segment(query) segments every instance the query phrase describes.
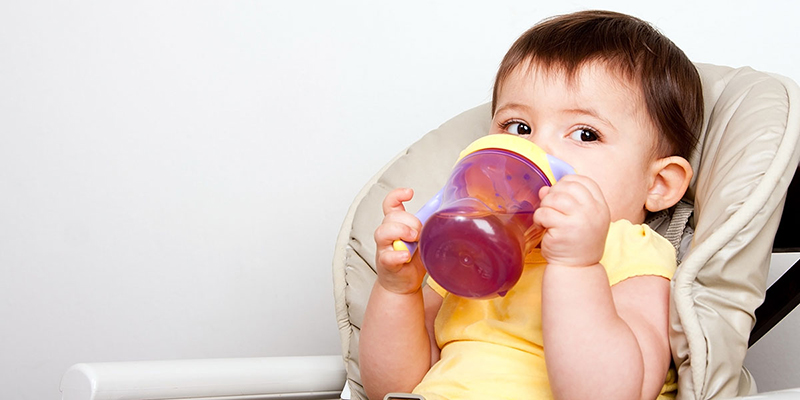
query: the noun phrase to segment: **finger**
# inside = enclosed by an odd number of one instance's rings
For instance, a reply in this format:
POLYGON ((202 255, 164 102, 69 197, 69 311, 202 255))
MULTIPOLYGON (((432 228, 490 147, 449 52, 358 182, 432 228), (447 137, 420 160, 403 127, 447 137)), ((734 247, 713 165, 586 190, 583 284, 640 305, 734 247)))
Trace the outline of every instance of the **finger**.
POLYGON ((392 212, 399 211, 405 211, 405 208, 402 203, 411 200, 413 197, 413 190, 409 188, 398 188, 391 191, 385 198, 382 204, 382 207, 384 215, 387 215, 392 212))
POLYGON ((385 216, 382 223, 397 223, 405 225, 418 232, 422 230, 422 224, 420 220, 414 215, 405 211, 393 211, 385 216))
POLYGON ((541 226, 546 229, 548 229, 559 226, 562 226, 567 217, 565 214, 554 208, 548 207, 540 207, 535 211, 534 215, 534 219, 535 223, 541 226))
POLYGON ((542 199, 540 207, 551 208, 555 209, 563 213, 568 213, 582 206, 582 200, 591 199, 591 196, 587 193, 585 194, 577 193, 581 188, 571 187, 570 183, 565 183, 565 185, 552 189, 548 192, 547 196, 542 199))
POLYGON ((377 258, 377 263, 390 272, 396 272, 403 268, 407 263, 410 259, 409 251, 399 251, 389 250, 387 251, 379 252, 377 258))
POLYGON ((403 240, 409 242, 413 242, 417 240, 418 235, 418 231, 405 224, 393 222, 388 222, 380 225, 376 230, 374 234, 374 239, 378 248, 392 247, 392 244, 397 240, 403 240))
POLYGON ((585 193, 589 194, 594 201, 599 202, 605 203, 605 199, 602 191, 596 181, 589 177, 584 175, 572 175, 565 177, 565 181, 580 185, 583 190, 585 190, 585 193))
POLYGON ((539 191, 539 196, 540 202, 544 197, 548 196, 547 195, 550 191, 551 187, 549 186, 542 186, 539 191))
POLYGON ((557 208, 563 212, 567 212, 575 207, 582 207, 591 206, 602 201, 602 196, 599 200, 589 187, 593 182, 574 178, 568 180, 565 178, 549 190, 547 195, 542 201, 543 205, 557 208))

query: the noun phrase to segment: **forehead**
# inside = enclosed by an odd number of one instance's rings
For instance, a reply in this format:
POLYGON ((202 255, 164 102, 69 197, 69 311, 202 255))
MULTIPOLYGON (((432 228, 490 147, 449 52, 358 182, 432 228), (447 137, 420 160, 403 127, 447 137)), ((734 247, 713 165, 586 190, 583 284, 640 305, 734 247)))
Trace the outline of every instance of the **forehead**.
MULTIPOLYGON (((527 61, 512 69, 508 75, 499 82, 498 98, 513 91, 514 95, 526 90, 546 89, 558 90, 573 97, 589 96, 593 95, 605 98, 618 98, 622 102, 633 106, 644 105, 644 99, 640 85, 621 70, 617 68, 612 68, 605 63, 599 61, 585 62, 573 70, 569 70, 558 65, 543 65, 527 61)), ((586 98, 587 102, 594 99, 586 98)))
POLYGON ((572 73, 556 66, 544 66, 527 62, 515 67, 500 84, 497 101, 497 108, 510 101, 523 102, 535 107, 548 107, 569 106, 573 108, 581 108, 590 107, 610 117, 633 119, 639 122, 651 123, 641 88, 638 84, 619 70, 612 68, 601 62, 587 62, 580 66, 572 73))

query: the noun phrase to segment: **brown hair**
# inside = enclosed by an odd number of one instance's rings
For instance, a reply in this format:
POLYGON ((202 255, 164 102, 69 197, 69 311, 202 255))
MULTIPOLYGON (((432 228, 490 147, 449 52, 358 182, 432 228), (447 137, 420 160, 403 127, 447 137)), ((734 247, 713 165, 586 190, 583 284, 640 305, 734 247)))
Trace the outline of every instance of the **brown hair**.
POLYGON ((589 62, 599 61, 621 73, 641 88, 648 114, 664 140, 658 140, 655 150, 658 156, 678 155, 688 159, 695 145, 703 123, 703 100, 701 82, 696 68, 684 53, 671 41, 646 22, 628 15, 606 11, 585 11, 551 18, 536 25, 523 34, 512 46, 505 56, 498 71, 493 92, 492 115, 495 111, 498 92, 503 82, 515 69, 526 62, 547 69, 557 68, 572 80, 580 67, 589 62))

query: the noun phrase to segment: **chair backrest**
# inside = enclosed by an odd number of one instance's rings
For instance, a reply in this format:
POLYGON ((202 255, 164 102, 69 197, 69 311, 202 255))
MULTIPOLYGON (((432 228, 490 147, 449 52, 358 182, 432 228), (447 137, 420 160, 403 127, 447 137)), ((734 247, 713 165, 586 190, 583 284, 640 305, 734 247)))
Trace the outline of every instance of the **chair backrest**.
POLYGON ((787 79, 746 68, 735 69, 698 64, 703 81, 706 111, 704 134, 692 162, 696 177, 687 196, 695 202, 694 236, 692 245, 673 281, 670 343, 679 374, 679 398, 729 397, 752 392, 755 388, 751 375, 742 367, 756 308, 763 302, 772 243, 779 222, 787 188, 798 163, 798 137, 800 133, 800 94, 796 84, 787 79))
MULTIPOLYGON (((800 157, 797 146, 800 133, 799 88, 788 79, 744 68, 737 69, 698 64, 704 88, 706 114, 702 137, 690 161, 696 174, 684 199, 695 204, 695 215, 689 222, 694 229, 694 237, 673 280, 670 339, 679 376, 679 398, 729 397, 753 392, 752 376, 742 367, 749 333, 754 324, 754 312, 764 298, 772 241, 777 228, 786 190, 800 157)), ((333 260, 334 292, 344 360, 348 373, 348 381, 355 398, 364 398, 358 360, 358 338, 369 294, 376 277, 374 268, 375 248, 373 232, 382 219, 381 203, 386 194, 395 187, 413 187, 417 195, 406 207, 413 212, 442 187, 460 151, 469 143, 488 132, 491 118, 489 105, 482 105, 457 116, 426 135, 392 160, 368 182, 354 200, 340 231, 333 260)))

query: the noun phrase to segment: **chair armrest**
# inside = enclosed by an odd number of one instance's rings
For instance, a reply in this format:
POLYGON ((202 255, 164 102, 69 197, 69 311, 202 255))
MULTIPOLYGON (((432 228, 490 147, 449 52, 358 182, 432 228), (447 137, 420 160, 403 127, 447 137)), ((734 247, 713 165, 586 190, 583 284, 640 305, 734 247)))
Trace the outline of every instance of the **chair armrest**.
POLYGON ((747 400, 800 400, 800 388, 793 388, 795 389, 782 390, 778 391, 761 393, 748 396, 741 397, 737 397, 736 399, 747 400))
POLYGON ((134 400, 197 399, 222 398, 226 400, 289 399, 338 399, 347 377, 341 356, 305 356, 301 357, 239 358, 95 363, 83 363, 74 365, 65 372, 61 381, 62 400, 134 400))

